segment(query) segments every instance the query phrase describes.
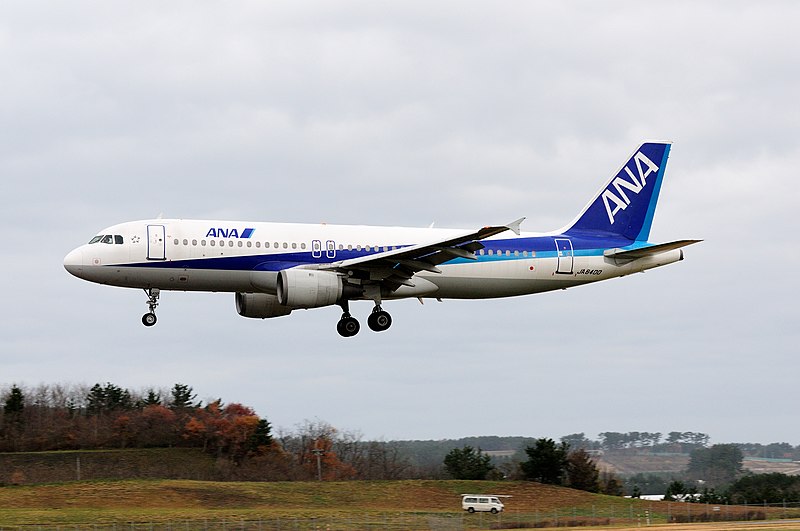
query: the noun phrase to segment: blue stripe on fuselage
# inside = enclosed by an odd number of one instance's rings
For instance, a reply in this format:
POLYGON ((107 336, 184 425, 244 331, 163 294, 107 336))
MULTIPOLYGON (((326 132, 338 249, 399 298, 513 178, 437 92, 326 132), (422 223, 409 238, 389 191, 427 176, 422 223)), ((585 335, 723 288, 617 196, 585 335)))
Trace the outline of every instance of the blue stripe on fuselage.
MULTIPOLYGON (((476 255, 478 262, 530 259, 531 257, 522 255, 523 251, 534 252, 536 258, 549 258, 558 256, 554 239, 568 239, 572 242, 573 256, 601 256, 606 249, 616 248, 631 249, 649 246, 648 243, 629 240, 618 236, 587 231, 573 231, 563 235, 541 237, 515 238, 500 240, 485 240, 481 242, 485 246, 484 253, 476 255)), ((237 271, 276 271, 304 265, 329 263, 333 260, 326 258, 314 258, 309 250, 302 252, 259 254, 232 256, 209 257, 175 260, 144 262, 128 264, 132 267, 174 269, 191 269, 237 271)), ((336 250, 336 262, 380 253, 354 250, 336 250)), ((446 264, 474 263, 477 261, 460 258, 455 258, 446 264)))

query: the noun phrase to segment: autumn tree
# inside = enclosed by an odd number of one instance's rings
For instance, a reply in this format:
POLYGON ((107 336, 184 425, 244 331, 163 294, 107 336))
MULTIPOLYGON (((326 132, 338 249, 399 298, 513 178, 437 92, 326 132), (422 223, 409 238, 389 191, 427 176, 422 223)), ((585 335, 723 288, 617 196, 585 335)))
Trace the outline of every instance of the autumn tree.
POLYGON ((293 459, 295 466, 293 479, 316 479, 318 474, 317 461, 317 455, 319 455, 320 472, 323 480, 335 480, 352 479, 357 476, 356 468, 341 459, 337 452, 337 441, 340 435, 336 428, 323 421, 307 421, 299 425, 294 433, 282 433, 279 438, 282 447, 293 459))
POLYGON ((450 451, 444 459, 444 466, 448 473, 453 479, 474 480, 485 480, 488 474, 494 467, 491 463, 490 456, 482 452, 479 447, 477 450, 467 445, 461 449, 455 448, 450 451))

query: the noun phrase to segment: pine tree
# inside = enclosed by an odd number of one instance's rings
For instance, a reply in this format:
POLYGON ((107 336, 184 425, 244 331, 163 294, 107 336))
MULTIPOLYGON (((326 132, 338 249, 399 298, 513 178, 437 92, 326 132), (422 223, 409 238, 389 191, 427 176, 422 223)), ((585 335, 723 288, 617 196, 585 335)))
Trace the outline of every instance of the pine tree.
POLYGON ((184 384, 176 383, 171 390, 171 395, 172 399, 169 408, 175 410, 181 410, 196 407, 200 407, 200 403, 195 404, 196 394, 193 394, 193 388, 184 384))
POLYGON ((540 438, 531 446, 526 447, 525 451, 529 459, 519 464, 526 479, 548 484, 562 484, 567 465, 567 456, 569 447, 565 442, 558 445, 551 438, 540 438))
POLYGON ((589 492, 599 492, 600 487, 599 482, 599 470, 587 452, 582 449, 568 453, 566 470, 567 474, 567 485, 568 487, 589 492))
POLYGON ((488 474, 494 467, 491 463, 491 459, 489 455, 483 453, 478 447, 477 451, 470 446, 464 446, 463 449, 456 448, 450 451, 446 456, 444 460, 444 465, 447 471, 453 479, 476 480, 485 480, 488 474))

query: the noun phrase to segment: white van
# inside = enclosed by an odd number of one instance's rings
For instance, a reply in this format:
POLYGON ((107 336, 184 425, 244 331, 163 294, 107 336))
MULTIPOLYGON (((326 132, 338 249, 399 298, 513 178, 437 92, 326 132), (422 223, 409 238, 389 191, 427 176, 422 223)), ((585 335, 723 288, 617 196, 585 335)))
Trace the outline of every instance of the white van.
POLYGON ((471 494, 464 494, 462 497, 462 509, 472 513, 479 511, 487 511, 495 514, 504 510, 504 505, 496 495, 485 495, 481 494, 477 495, 471 494))

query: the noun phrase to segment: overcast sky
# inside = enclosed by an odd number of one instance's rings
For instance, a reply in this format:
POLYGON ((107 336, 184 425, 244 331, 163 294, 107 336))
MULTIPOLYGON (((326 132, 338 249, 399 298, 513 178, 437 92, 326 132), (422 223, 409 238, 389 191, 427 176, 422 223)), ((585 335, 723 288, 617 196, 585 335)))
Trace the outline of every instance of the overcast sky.
MULTIPOLYGON (((0 387, 109 382, 135 390, 189 383, 201 398, 245 403, 279 427, 287 429, 313 418, 374 439, 436 439, 478 435, 560 436, 581 431, 593 439, 600 431, 703 431, 715 442, 800 442, 798 287, 798 173, 800 165, 799 2, 593 2, 31 2, 25 0, 0 4, 0 217, 3 233, 0 387), (548 231, 567 224, 644 138, 671 139, 673 146, 651 237, 656 242, 697 237, 705 242, 686 249, 685 261, 642 274, 567 291, 503 300, 387 303, 395 322, 388 332, 343 339, 335 331, 339 307, 302 311, 273 320, 247 320, 236 315, 233 294, 163 293, 156 326, 148 330, 139 321, 147 306, 144 292, 96 285, 71 277, 61 266, 64 255, 110 224, 159 216, 193 218, 475 228, 527 216, 523 230, 548 231)), ((372 303, 353 303, 353 313, 364 322, 372 303)))

